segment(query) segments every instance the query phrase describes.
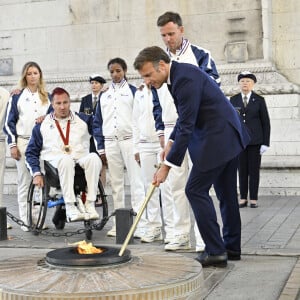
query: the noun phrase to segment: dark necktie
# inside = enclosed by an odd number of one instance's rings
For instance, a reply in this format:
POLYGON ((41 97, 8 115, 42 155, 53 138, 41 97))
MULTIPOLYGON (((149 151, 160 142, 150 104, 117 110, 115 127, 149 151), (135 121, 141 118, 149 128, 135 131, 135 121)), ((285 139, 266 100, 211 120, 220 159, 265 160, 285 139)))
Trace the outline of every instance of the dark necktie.
POLYGON ((97 98, 95 95, 93 98, 93 108, 94 110, 97 102, 97 98))
POLYGON ((247 96, 244 96, 243 100, 244 104, 245 109, 247 106, 247 96))

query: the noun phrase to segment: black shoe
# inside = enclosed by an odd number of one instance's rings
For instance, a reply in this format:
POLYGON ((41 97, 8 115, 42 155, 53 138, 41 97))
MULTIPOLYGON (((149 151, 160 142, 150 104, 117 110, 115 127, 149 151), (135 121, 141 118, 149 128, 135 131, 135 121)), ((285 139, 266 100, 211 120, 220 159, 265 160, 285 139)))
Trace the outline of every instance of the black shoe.
POLYGON ((208 253, 206 252, 204 252, 199 255, 199 256, 195 258, 197 261, 201 263, 202 267, 208 267, 212 266, 217 267, 226 267, 227 265, 227 254, 225 251, 223 254, 219 255, 208 255, 208 253))
POLYGON ((250 208, 257 208, 258 207, 257 203, 250 203, 250 208))
POLYGON ((241 253, 237 251, 229 250, 227 248, 227 254, 228 260, 234 260, 236 261, 241 259, 241 253))
POLYGON ((246 201, 242 203, 239 203, 239 206, 240 208, 247 207, 248 203, 248 201, 246 201))

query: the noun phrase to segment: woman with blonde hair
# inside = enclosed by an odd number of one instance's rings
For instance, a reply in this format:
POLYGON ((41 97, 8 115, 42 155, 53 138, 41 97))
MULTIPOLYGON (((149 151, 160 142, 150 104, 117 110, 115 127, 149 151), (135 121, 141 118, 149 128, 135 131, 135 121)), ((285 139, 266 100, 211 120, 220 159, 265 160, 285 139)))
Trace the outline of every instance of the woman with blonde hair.
MULTIPOLYGON (((16 160, 16 163, 18 175, 18 193, 19 215, 21 220, 27 225, 27 196, 28 190, 31 180, 31 176, 25 164, 25 151, 31 135, 32 130, 38 118, 45 115, 51 108, 49 96, 45 89, 45 85, 42 71, 39 65, 35 62, 29 61, 23 67, 20 82, 20 93, 12 95, 8 103, 4 128, 4 131, 7 137, 7 142, 10 149, 11 157, 16 160)), ((21 226, 21 230, 28 231, 27 226, 21 226)))

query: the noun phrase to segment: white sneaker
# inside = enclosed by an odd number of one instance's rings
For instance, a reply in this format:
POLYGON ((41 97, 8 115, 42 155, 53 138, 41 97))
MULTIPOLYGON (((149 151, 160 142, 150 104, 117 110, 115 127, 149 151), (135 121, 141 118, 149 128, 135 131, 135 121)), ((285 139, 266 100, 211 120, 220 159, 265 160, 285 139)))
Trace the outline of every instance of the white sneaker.
POLYGON ((85 213, 86 212, 85 207, 85 205, 84 205, 80 196, 79 194, 76 198, 77 203, 77 207, 78 209, 81 213, 85 213))
POLYGON ((21 230, 23 230, 25 232, 29 232, 29 228, 25 226, 21 226, 21 230))
POLYGON ((147 231, 144 236, 141 237, 141 242, 148 243, 154 242, 155 241, 162 240, 162 233, 160 228, 155 228, 157 229, 147 231))
POLYGON ((42 230, 46 230, 50 228, 49 227, 45 222, 42 228, 42 230))
POLYGON ((7 229, 12 229, 12 225, 9 223, 7 223, 7 229))
POLYGON ((166 244, 171 243, 174 239, 175 238, 171 238, 167 237, 164 239, 164 244, 166 244))
POLYGON ((189 236, 187 235, 181 235, 179 236, 175 236, 173 240, 169 243, 165 245, 164 249, 167 251, 185 250, 187 250, 191 249, 191 245, 190 243, 189 236))
POLYGON ((67 205, 66 203, 66 216, 67 222, 70 222, 84 220, 85 218, 85 214, 80 212, 75 205, 76 204, 72 204, 68 203, 67 205))
POLYGON ((109 237, 116 237, 116 228, 112 228, 112 229, 108 231, 106 235, 109 237))
POLYGON ((89 220, 95 219, 99 219, 99 215, 96 210, 95 208, 95 204, 94 201, 90 201, 88 199, 85 203, 85 210, 89 217, 89 220))
POLYGON ((140 239, 145 235, 145 231, 144 228, 137 228, 134 233, 134 238, 140 239))

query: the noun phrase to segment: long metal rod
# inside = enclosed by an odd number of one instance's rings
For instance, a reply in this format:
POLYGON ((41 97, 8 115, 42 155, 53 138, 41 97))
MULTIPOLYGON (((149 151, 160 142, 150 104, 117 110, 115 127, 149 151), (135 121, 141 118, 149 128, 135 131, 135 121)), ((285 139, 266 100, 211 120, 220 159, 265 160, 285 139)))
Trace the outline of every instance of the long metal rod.
POLYGON ((132 236, 141 217, 148 203, 151 198, 156 187, 155 185, 151 184, 151 185, 148 189, 146 196, 138 213, 136 216, 134 221, 131 227, 123 244, 118 255, 121 256, 123 255, 126 248, 132 236))

